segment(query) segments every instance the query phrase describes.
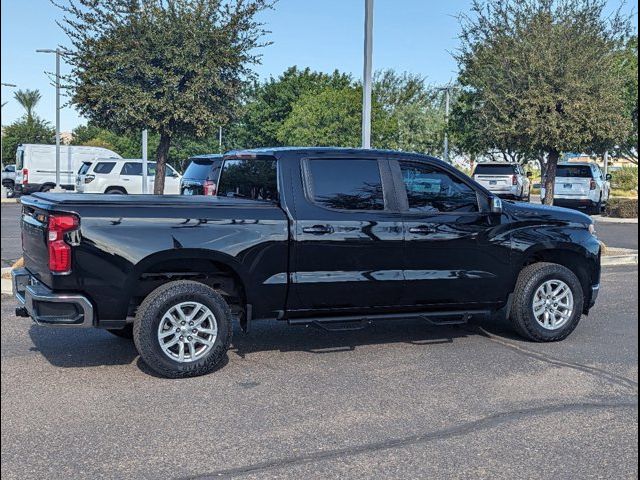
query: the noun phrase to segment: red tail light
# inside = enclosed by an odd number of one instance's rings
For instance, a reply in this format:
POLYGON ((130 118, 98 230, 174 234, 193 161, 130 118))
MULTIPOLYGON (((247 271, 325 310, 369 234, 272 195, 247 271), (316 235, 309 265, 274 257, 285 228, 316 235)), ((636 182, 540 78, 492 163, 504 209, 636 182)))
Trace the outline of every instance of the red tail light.
POLYGON ((79 225, 78 217, 71 215, 52 215, 49 218, 48 233, 49 268, 51 272, 58 273, 68 273, 71 269, 71 246, 65 242, 64 234, 77 229, 79 225))
POLYGON ((512 175, 512 185, 516 186, 518 184, 517 177, 516 175, 512 175))
POLYGON ((22 184, 26 185, 27 183, 28 185, 28 176, 29 172, 28 169, 24 168, 22 171, 22 184))
POLYGON ((204 195, 213 196, 217 195, 217 188, 216 183, 210 180, 205 180, 204 185, 204 195))
POLYGON ((590 190, 595 190, 597 187, 596 181, 593 179, 591 179, 590 184, 590 190))

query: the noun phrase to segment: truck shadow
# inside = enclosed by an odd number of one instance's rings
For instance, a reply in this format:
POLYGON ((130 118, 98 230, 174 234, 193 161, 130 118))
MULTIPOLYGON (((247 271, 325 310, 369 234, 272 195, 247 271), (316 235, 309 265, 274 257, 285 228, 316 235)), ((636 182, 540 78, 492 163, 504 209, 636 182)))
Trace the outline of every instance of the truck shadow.
MULTIPOLYGON (((236 324, 229 354, 244 358, 254 353, 271 351, 288 352, 303 352, 319 355, 353 351, 365 346, 391 344, 403 344, 420 348, 424 348, 435 345, 452 343, 466 337, 480 335, 476 327, 481 322, 473 322, 468 325, 454 326, 434 326, 417 319, 377 321, 361 330, 329 332, 314 327, 292 326, 276 321, 265 321, 253 323, 250 334, 242 334, 236 324)), ((32 350, 40 352, 52 365, 65 368, 79 368, 101 366, 127 365, 136 361, 140 369, 149 375, 155 375, 140 359, 132 340, 120 338, 100 329, 77 330, 73 329, 53 329, 31 325, 29 332, 33 345, 32 350)), ((511 335, 510 330, 499 327, 493 331, 508 339, 511 335)), ((229 360, 225 359, 221 368, 229 360)))
POLYGON ((57 367, 74 368, 123 365, 130 364, 139 356, 132 340, 119 338, 106 331, 98 329, 67 329, 42 327, 32 324, 29 330, 29 334, 33 344, 32 351, 38 351, 46 358, 48 362, 57 367))
POLYGON ((254 353, 268 351, 293 352, 297 351, 320 355, 338 352, 353 351, 364 346, 390 344, 404 344, 418 347, 431 345, 452 343, 457 339, 472 335, 467 326, 442 326, 436 327, 418 319, 394 320, 375 322, 360 330, 340 331, 327 331, 314 326, 290 326, 282 322, 274 321, 263 321, 252 324, 250 334, 243 334, 236 328, 230 353, 243 358, 254 353))

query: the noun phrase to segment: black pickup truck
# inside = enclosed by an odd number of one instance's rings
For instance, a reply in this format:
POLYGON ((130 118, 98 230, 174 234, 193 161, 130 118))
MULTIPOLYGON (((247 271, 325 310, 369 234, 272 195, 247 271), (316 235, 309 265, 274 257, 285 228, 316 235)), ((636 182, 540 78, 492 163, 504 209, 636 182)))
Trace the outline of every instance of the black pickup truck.
POLYGON ((153 369, 166 377, 185 377, 209 373, 221 362, 230 344, 234 318, 245 332, 255 320, 270 319, 335 328, 375 319, 420 318, 436 324, 462 323, 475 316, 504 311, 520 334, 536 342, 565 339, 594 304, 599 290, 600 248, 590 217, 570 210, 502 201, 447 163, 422 155, 389 151, 319 148, 280 148, 230 152, 222 158, 214 196, 93 195, 40 193, 22 198, 22 234, 25 268, 13 271, 18 315, 30 316, 40 325, 104 328, 119 336, 132 336, 142 359, 153 369))

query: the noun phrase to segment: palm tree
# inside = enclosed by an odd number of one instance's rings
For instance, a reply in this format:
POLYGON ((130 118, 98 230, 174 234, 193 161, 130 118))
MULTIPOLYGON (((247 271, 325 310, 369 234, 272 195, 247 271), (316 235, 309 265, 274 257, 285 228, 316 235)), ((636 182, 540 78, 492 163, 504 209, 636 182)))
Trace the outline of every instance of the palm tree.
POLYGON ((25 90, 19 90, 14 93, 14 97, 19 104, 26 110, 27 121, 30 122, 34 119, 34 110, 41 98, 40 90, 31 90, 27 89, 25 90))

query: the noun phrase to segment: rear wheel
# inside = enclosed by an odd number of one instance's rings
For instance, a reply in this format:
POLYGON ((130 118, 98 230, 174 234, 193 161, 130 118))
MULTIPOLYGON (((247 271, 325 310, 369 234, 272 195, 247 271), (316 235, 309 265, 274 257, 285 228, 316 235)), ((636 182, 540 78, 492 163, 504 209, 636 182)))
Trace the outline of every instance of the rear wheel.
POLYGON ((214 290, 208 286, 194 281, 174 281, 159 287, 148 295, 138 309, 133 328, 133 336, 135 344, 142 358, 149 367, 160 375, 171 378, 180 378, 197 376, 209 373, 216 369, 222 362, 230 345, 232 334, 231 312, 225 300, 214 290))
POLYGON ((584 293, 579 280, 573 272, 565 267, 557 264, 540 262, 530 265, 523 269, 518 279, 514 293, 514 301, 510 314, 510 321, 519 334, 532 341, 543 342, 557 341, 565 338, 575 329, 581 318, 584 302, 584 293))
POLYGON ((13 198, 15 195, 15 186, 14 182, 7 182, 7 183, 2 186, 4 186, 6 190, 6 194, 7 198, 13 198))
POLYGON ((105 193, 108 194, 126 194, 126 192, 124 189, 117 187, 110 187, 106 189, 105 193))

